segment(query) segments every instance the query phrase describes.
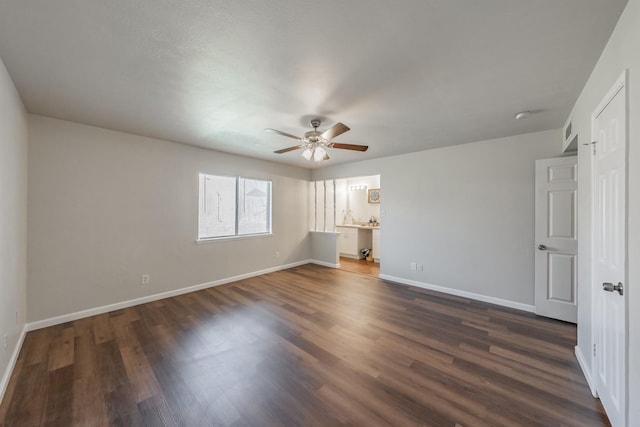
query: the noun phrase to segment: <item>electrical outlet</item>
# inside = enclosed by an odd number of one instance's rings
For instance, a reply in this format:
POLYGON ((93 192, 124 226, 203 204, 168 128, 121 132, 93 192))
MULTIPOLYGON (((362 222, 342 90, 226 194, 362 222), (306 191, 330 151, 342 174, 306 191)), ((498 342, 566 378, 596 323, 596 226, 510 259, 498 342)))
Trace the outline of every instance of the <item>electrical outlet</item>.
POLYGON ((412 271, 416 271, 417 269, 417 263, 415 262, 411 262, 410 267, 410 268, 412 271))
POLYGON ((148 274, 143 274, 141 277, 141 285, 148 285, 150 282, 150 275, 148 274))
POLYGON ((4 334, 3 341, 3 351, 6 352, 8 347, 8 335, 6 334, 4 334))

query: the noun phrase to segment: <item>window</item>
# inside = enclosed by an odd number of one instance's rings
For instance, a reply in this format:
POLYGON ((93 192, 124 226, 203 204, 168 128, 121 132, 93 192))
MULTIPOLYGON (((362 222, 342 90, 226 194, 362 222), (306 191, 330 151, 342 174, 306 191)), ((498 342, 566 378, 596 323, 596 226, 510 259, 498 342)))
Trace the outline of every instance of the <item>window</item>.
POLYGON ((199 179, 199 221, 198 240, 271 233, 271 181, 238 177, 230 177, 200 174, 199 179))

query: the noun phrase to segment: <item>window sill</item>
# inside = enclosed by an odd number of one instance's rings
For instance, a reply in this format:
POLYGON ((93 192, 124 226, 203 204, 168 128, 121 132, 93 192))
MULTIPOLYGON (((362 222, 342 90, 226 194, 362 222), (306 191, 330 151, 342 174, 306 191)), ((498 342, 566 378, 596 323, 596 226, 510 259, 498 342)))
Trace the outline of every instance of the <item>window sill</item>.
POLYGON ((257 238, 263 238, 272 237, 274 233, 262 233, 258 234, 254 234, 235 236, 231 236, 211 238, 198 239, 194 242, 197 244, 206 244, 220 242, 224 241, 241 240, 257 238))

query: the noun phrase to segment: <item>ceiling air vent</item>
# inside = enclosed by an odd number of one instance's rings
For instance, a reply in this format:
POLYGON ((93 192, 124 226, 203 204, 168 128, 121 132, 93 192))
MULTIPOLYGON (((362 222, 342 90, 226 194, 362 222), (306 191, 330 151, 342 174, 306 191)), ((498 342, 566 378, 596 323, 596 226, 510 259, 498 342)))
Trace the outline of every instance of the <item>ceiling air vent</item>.
POLYGON ((564 139, 562 147, 562 152, 577 151, 577 142, 578 138, 575 132, 574 128, 571 115, 563 127, 563 135, 564 139))

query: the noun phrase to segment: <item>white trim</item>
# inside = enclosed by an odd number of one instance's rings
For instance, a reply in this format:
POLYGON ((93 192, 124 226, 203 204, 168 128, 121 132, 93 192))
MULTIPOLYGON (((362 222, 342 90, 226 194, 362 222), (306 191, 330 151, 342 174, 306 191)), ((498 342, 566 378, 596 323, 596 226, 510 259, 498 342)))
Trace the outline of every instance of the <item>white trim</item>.
POLYGON ((248 239, 253 238, 259 238, 274 237, 272 232, 267 233, 259 233, 239 235, 226 236, 220 237, 202 238, 198 238, 195 242, 197 244, 203 244, 214 243, 223 241, 236 240, 248 239))
POLYGON ((339 253, 339 257, 341 257, 358 260, 363 259, 365 258, 359 258, 361 257, 357 255, 353 255, 345 253, 339 253))
POLYGON ((0 382, 0 402, 2 402, 12 374, 25 338, 27 331, 27 324, 25 324, 19 337, 17 341, 10 359, 6 369, 0 382))
POLYGON ((318 265, 336 269, 339 268, 340 268, 340 263, 331 263, 323 261, 317 260, 309 260, 310 263, 316 264, 318 265))
POLYGON ((483 295, 470 292, 421 282, 384 274, 377 276, 381 279, 417 287, 431 290, 462 297, 485 302, 516 309, 529 312, 535 312, 535 306, 498 298, 483 295))
POLYGON ((31 331, 84 318, 138 305, 213 287, 269 273, 287 269, 314 262, 309 259, 305 260, 248 273, 243 274, 187 287, 115 303, 58 316, 29 323, 26 326, 26 330, 31 331))
MULTIPOLYGON (((594 136, 594 132, 595 128, 593 123, 595 120, 603 111, 618 93, 627 86, 627 81, 628 71, 629 70, 625 69, 607 93, 602 99, 592 114, 592 137, 594 136)), ((625 94, 625 101, 627 101, 626 92, 625 94)))
POLYGON ((591 391, 592 395, 596 398, 598 398, 597 389, 596 391, 595 385, 592 380, 591 371, 587 362, 579 346, 575 346, 575 355, 581 369, 591 391))

